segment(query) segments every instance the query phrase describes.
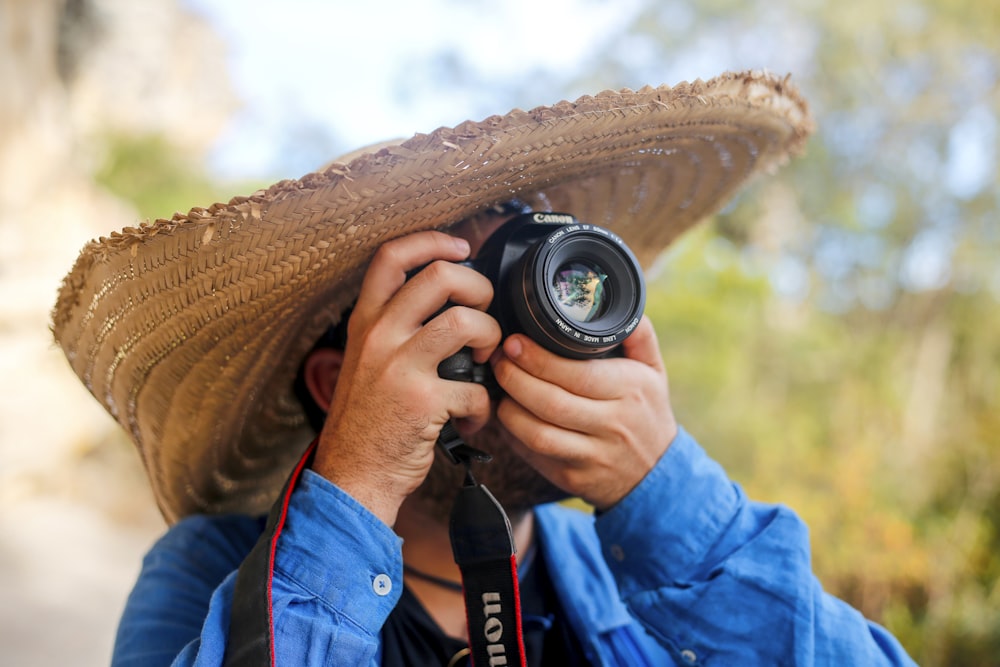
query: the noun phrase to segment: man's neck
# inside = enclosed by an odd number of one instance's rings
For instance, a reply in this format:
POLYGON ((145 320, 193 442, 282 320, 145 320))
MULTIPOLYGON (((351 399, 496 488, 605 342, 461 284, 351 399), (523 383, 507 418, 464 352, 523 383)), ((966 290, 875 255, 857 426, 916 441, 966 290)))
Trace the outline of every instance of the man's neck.
MULTIPOLYGON (((461 575, 452 553, 447 517, 431 516, 412 497, 400 507, 394 531, 404 540, 402 548, 404 563, 411 571, 446 581, 461 584, 461 575)), ((466 634, 464 603, 461 590, 435 583, 417 574, 408 574, 405 578, 405 584, 416 596, 424 607, 445 633, 453 637, 464 638, 466 634)), ((534 541, 534 514, 530 511, 509 516, 519 561, 530 549, 534 541)))

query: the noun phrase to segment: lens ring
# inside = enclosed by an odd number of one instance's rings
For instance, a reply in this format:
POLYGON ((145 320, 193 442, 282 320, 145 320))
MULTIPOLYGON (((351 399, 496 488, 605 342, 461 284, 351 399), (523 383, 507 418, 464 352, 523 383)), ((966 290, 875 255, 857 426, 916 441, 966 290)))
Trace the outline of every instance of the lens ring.
POLYGON ((563 356, 582 358, 597 356, 618 345, 636 326, 644 309, 645 291, 641 268, 633 254, 617 235, 600 227, 581 224, 564 227, 540 241, 523 257, 522 274, 523 298, 515 300, 521 311, 518 316, 522 326, 537 340, 547 341, 548 348, 563 356), (590 293, 583 294, 582 288, 574 295, 573 287, 556 288, 567 268, 571 271, 579 271, 578 280, 590 286, 590 293), (588 273, 603 274, 596 282, 588 273))
POLYGON ((631 319, 631 313, 634 309, 637 294, 642 291, 638 264, 632 264, 620 245, 612 243, 606 237, 579 233, 565 238, 549 252, 538 269, 546 284, 551 284, 559 268, 569 263, 579 263, 592 266, 601 266, 606 274, 601 287, 608 293, 605 306, 600 313, 585 321, 565 322, 565 313, 561 304, 551 292, 547 293, 543 303, 550 317, 555 317, 583 333, 592 336, 604 337, 612 334, 624 325, 623 320, 631 319))

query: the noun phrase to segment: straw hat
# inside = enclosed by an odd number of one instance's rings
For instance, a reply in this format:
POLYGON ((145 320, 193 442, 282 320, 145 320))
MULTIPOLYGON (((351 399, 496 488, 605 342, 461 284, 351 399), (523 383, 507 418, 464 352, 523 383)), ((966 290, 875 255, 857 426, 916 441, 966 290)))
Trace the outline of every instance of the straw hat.
POLYGON ((169 522, 194 512, 265 511, 311 436, 291 388, 296 369, 315 340, 355 298, 368 261, 381 242, 420 230, 445 228, 492 205, 518 197, 538 210, 561 210, 618 232, 646 267, 681 233, 722 206, 752 174, 776 167, 801 149, 813 126, 805 102, 785 79, 748 71, 676 86, 616 91, 441 129, 345 159, 295 181, 283 181, 249 196, 124 230, 86 245, 62 286, 53 313, 53 332, 77 375, 137 444, 163 514, 169 522))

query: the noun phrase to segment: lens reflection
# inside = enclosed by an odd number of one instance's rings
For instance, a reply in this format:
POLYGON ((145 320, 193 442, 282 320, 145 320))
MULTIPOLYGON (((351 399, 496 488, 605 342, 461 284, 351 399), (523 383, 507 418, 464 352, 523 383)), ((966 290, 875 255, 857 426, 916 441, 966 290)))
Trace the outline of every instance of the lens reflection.
POLYGON ((610 299, 606 298, 604 284, 607 274, 599 265, 577 261, 572 261, 561 265, 552 277, 551 292, 561 313, 566 317, 578 323, 588 323, 598 318, 606 312, 610 299))

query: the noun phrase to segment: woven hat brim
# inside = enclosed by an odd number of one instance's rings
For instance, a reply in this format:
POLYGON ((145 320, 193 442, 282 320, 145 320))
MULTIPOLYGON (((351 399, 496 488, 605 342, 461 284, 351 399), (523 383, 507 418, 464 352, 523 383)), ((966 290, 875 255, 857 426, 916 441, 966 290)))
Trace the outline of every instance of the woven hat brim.
POLYGON ((88 244, 65 279, 53 315, 53 333, 82 382, 128 432, 141 453, 161 510, 169 522, 194 512, 264 512, 311 436, 290 387, 297 367, 315 340, 355 298, 366 266, 379 244, 424 229, 443 229, 494 204, 519 197, 538 210, 560 210, 618 232, 647 268, 677 236, 719 208, 755 173, 771 170, 801 150, 813 126, 805 102, 786 80, 763 73, 739 73, 675 86, 613 92, 444 128, 337 163, 295 181, 284 181, 252 195, 116 233, 88 244))

